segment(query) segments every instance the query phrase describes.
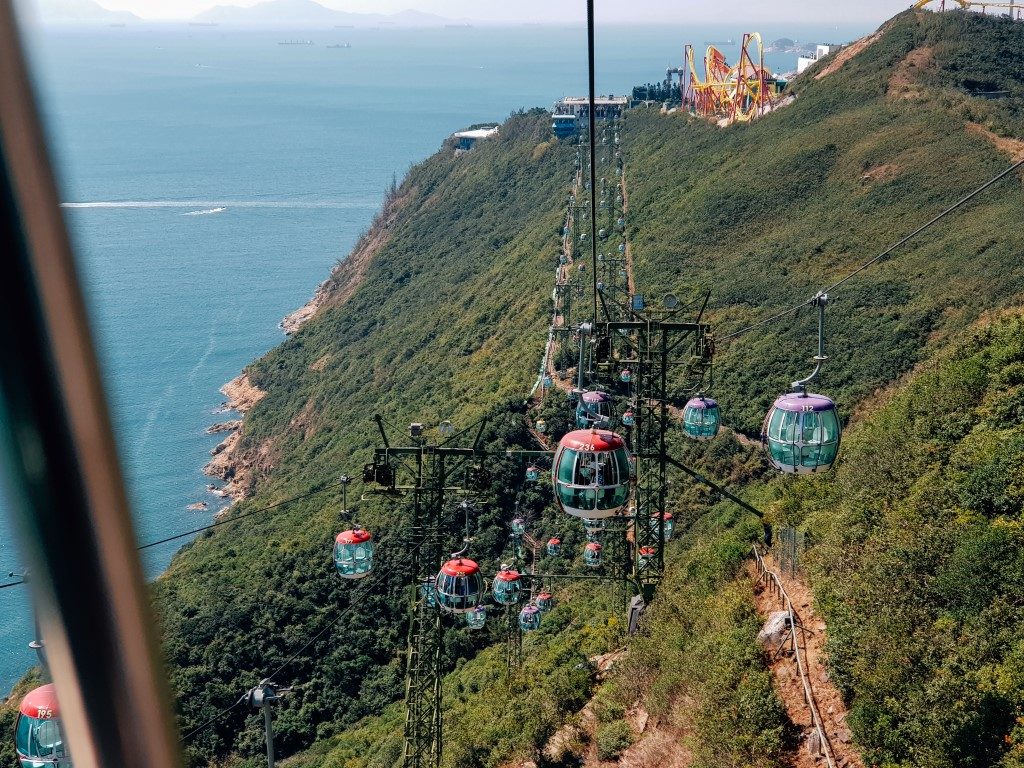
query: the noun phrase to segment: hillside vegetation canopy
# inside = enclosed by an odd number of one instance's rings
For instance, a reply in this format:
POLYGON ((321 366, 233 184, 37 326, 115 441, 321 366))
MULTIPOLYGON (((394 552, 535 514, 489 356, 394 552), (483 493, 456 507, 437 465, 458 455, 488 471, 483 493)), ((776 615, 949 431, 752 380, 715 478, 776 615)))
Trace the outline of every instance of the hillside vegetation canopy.
MULTIPOLYGON (((830 357, 818 388, 835 397, 849 426, 836 472, 809 480, 775 479, 755 450, 725 434, 703 447, 672 445, 672 452, 729 484, 768 512, 770 522, 804 527, 813 543, 806 566, 829 630, 833 676, 851 705, 849 724, 869 763, 890 766, 1019 766, 1024 712, 1020 537, 1024 448, 1021 322, 1001 310, 1020 304, 1021 179, 1014 177, 836 292, 826 320, 830 357)), ((1024 114, 1024 25, 977 14, 906 12, 885 25, 873 42, 825 77, 814 77, 837 59, 830 57, 793 82, 794 103, 751 124, 721 129, 695 118, 636 108, 623 121, 629 235, 638 286, 647 296, 712 294, 709 315, 720 336, 804 300, 1005 167, 1024 114), (989 102, 971 93, 1007 89, 1009 97, 989 102)), ((532 445, 520 405, 540 362, 549 316, 553 273, 574 151, 551 137, 547 113, 537 110, 510 116, 496 137, 457 157, 448 147, 411 170, 356 253, 370 254, 358 279, 336 279, 327 305, 295 335, 246 369, 252 383, 268 393, 245 417, 242 448, 251 494, 236 515, 357 472, 377 440, 375 412, 397 425, 450 419, 462 427, 488 414, 483 440, 492 449, 532 445)), ((598 715, 597 750, 607 757, 628 749, 633 736, 614 723, 639 700, 661 723, 681 729, 696 766, 785 765, 798 744, 753 639, 757 624, 743 558, 762 530, 757 520, 675 476, 671 506, 686 532, 668 551, 669 574, 621 671, 600 687, 586 658, 624 643, 618 591, 584 588, 559 593, 561 604, 524 646, 523 669, 507 679, 499 628, 474 636, 452 628, 446 635, 447 766, 499 766, 518 758, 575 761, 588 746, 572 742, 556 757, 540 752, 555 731, 593 696, 598 715)), ((378 534, 381 579, 364 595, 331 575, 330 546, 343 521, 338 493, 324 493, 218 529, 185 547, 153 589, 183 732, 211 719, 339 616, 343 617, 276 678, 296 686, 276 714, 277 751, 296 765, 389 768, 400 758, 409 512, 403 500, 359 501, 359 520, 378 534)), ((721 346, 714 390, 729 424, 753 435, 773 397, 809 370, 814 348, 814 313, 804 312, 721 346)), ((583 533, 553 514, 547 488, 520 490, 522 466, 502 460, 481 510, 473 551, 487 570, 498 566, 516 502, 539 532, 561 532, 569 550, 578 551, 583 533)), ((192 765, 258 766, 263 732, 240 708, 200 731, 187 746, 192 765)), ((569 411, 549 398, 544 413, 564 429, 569 411)), ((6 707, 0 721, 9 732, 15 712, 6 707)), ((463 523, 447 520, 454 542, 463 523)))

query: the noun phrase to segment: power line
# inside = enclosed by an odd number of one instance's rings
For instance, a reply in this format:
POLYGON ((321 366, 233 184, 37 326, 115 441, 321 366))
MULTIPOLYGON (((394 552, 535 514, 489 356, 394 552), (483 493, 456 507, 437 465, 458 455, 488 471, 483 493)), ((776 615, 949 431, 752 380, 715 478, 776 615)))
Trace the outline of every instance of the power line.
POLYGON ((204 730, 218 721, 242 704, 246 697, 245 695, 237 700, 234 704, 227 708, 220 710, 218 714, 193 729, 179 739, 180 743, 184 743, 197 733, 204 730))
MULTIPOLYGON (((301 500, 317 495, 325 491, 341 486, 341 481, 336 481, 315 487, 304 493, 252 510, 227 518, 219 520, 204 526, 158 540, 139 545, 137 549, 141 551, 187 537, 252 516, 301 500)), ((21 585, 27 583, 22 580, 5 584, 0 584, 0 589, 21 585)))
MULTIPOLYGON (((884 259, 892 252, 964 205, 973 198, 1024 165, 1024 158, 1013 164, 901 239, 890 246, 873 258, 861 265, 838 281, 821 290, 820 293, 828 294, 871 266, 884 259)), ((813 297, 787 309, 719 338, 719 341, 726 341, 778 320, 814 302, 813 297)))
MULTIPOLYGON (((375 580, 367 583, 359 593, 351 597, 349 606, 311 638, 297 651, 277 667, 266 679, 273 679, 297 659, 326 632, 336 626, 342 619, 346 617, 359 605, 359 601, 393 573, 392 569, 382 569, 375 580)), ((422 542, 414 548, 410 554, 417 552, 422 545, 422 542)), ((388 537, 379 542, 380 547, 392 537, 388 537)))
MULTIPOLYGON (((362 589, 350 596, 350 601, 348 606, 282 663, 271 673, 261 679, 272 680, 297 659, 310 647, 327 632, 332 629, 361 605, 361 600, 393 573, 393 569, 381 569, 374 578, 365 583, 362 589)), ((239 706, 247 699, 245 694, 232 705, 182 736, 180 742, 184 743, 197 733, 202 730, 217 722, 239 706)), ((381 539, 377 546, 382 546, 393 539, 394 534, 381 539)), ((417 551, 423 542, 412 550, 417 551)))
POLYGON ((340 487, 341 483, 336 481, 312 489, 302 494, 279 501, 257 509, 246 512, 188 531, 138 546, 140 551, 192 535, 276 508, 281 506, 313 496, 335 487, 340 487))

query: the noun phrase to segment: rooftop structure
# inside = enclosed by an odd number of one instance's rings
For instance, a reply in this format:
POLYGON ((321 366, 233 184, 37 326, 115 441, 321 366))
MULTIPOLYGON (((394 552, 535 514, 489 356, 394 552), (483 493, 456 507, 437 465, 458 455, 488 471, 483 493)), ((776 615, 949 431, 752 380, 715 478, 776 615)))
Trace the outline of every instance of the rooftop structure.
POLYGON ((457 142, 458 149, 465 150, 471 149, 478 140, 485 139, 495 136, 499 130, 498 126, 473 129, 457 132, 453 135, 457 142))
MULTIPOLYGON (((553 115, 573 115, 581 122, 586 122, 589 114, 589 99, 585 97, 564 97, 555 103, 552 111, 553 115)), ((595 112, 598 119, 611 119, 619 117, 628 104, 628 97, 609 95, 595 97, 595 112)))
POLYGON ((808 56, 802 56, 798 57, 797 70, 797 74, 801 73, 811 65, 820 59, 837 50, 843 46, 836 44, 817 44, 814 55, 808 56))

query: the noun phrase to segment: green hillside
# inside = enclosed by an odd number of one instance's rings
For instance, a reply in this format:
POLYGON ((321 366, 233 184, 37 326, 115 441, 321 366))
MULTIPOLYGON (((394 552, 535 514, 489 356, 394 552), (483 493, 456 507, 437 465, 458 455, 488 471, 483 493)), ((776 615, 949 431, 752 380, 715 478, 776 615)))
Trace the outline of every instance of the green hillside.
MULTIPOLYGON (((769 475, 757 449, 726 435, 698 447, 673 439, 672 451, 768 510, 771 523, 802 526, 816 543, 806 556, 820 611, 829 622, 832 674, 851 706, 850 726, 869 763, 890 766, 1019 766, 1024 713, 1020 541, 1024 472, 1021 323, 1011 316, 1024 291, 1020 178, 1015 176, 837 291, 828 312, 829 361, 817 389, 834 396, 849 426, 836 472, 804 481, 769 475)), ((695 118, 643 109, 628 111, 622 134, 629 208, 627 223, 638 288, 649 297, 710 294, 709 315, 719 339, 759 318, 804 301, 1005 167, 1024 132, 1024 25, 978 14, 907 12, 887 23, 873 41, 820 80, 829 58, 793 82, 794 102, 751 124, 721 129, 695 118), (990 102, 968 94, 975 90, 1009 89, 1010 97, 990 102)), ((498 136, 457 157, 449 146, 410 171, 352 257, 332 275, 324 307, 299 331, 245 371, 265 396, 246 414, 240 454, 250 495, 232 514, 241 515, 358 473, 378 440, 375 412, 397 425, 449 419, 462 428, 487 415, 484 443, 495 450, 534 446, 521 414, 547 335, 553 274, 575 150, 550 137, 550 118, 539 110, 509 117, 498 136)), ((184 733, 217 717, 188 742, 192 765, 259 766, 263 731, 242 707, 223 714, 245 690, 287 661, 276 681, 296 685, 275 715, 278 752, 294 767, 392 768, 401 752, 408 515, 404 501, 374 497, 352 503, 362 489, 356 482, 349 501, 380 541, 380 582, 366 595, 331 574, 330 545, 344 521, 336 488, 225 525, 183 549, 154 589, 184 733), (294 661, 291 654, 340 618, 294 661)), ((683 733, 695 766, 788 766, 798 745, 754 640, 758 625, 745 564, 750 544, 763 534, 759 521, 676 476, 671 505, 685 531, 667 551, 668 573, 640 636, 625 638, 618 590, 578 587, 559 593, 560 605, 524 643, 523 668, 508 677, 498 628, 476 635, 452 628, 445 637, 446 766, 495 768, 530 759, 542 764, 576 764, 586 745, 570 742, 551 755, 544 746, 593 697, 598 753, 610 758, 630 742, 621 717, 635 703, 683 733), (587 659, 625 645, 630 654, 602 684, 587 659)), ((714 390, 729 425, 754 435, 773 397, 811 369, 814 317, 807 312, 719 344, 714 390)), ((539 532, 561 533, 569 551, 579 552, 584 534, 552 511, 546 487, 522 488, 521 467, 507 458, 494 464, 492 489, 481 511, 472 551, 488 573, 501 561, 513 508, 531 515, 539 532)), ((564 405, 552 399, 545 410, 553 424, 568 421, 564 405)), ((463 522, 448 520, 453 543, 463 522)))
MULTIPOLYGON (((1022 138, 1021 107, 1024 102, 1024 35, 1020 26, 974 13, 905 13, 886 24, 880 37, 826 78, 814 79, 835 55, 794 81, 795 102, 762 120, 721 130, 698 119, 667 119, 651 109, 630 112, 624 137, 630 204, 630 231, 639 283, 654 294, 676 285, 711 290, 714 323, 720 336, 813 296, 818 289, 837 280, 1006 167, 1010 158, 969 123, 1022 138), (1011 91, 1011 98, 990 102, 967 95, 964 89, 980 83, 1011 91)), ((1009 181, 837 291, 828 313, 829 361, 820 386, 832 394, 847 417, 860 400, 901 375, 987 310, 1014 302, 1024 288, 1017 247, 1021 239, 1020 183, 1009 181)), ((756 435, 768 405, 791 381, 808 373, 814 352, 815 314, 808 311, 720 346, 716 376, 728 423, 756 435)))

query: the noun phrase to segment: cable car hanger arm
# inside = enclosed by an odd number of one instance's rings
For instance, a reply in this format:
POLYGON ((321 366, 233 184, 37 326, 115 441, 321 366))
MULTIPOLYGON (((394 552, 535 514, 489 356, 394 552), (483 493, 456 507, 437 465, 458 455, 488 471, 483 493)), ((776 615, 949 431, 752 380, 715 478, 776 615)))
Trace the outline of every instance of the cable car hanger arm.
POLYGON ((722 496, 732 501, 761 519, 764 519, 764 513, 729 491, 717 483, 707 478, 695 470, 685 465, 671 456, 665 456, 668 462, 701 483, 709 487, 722 496))

